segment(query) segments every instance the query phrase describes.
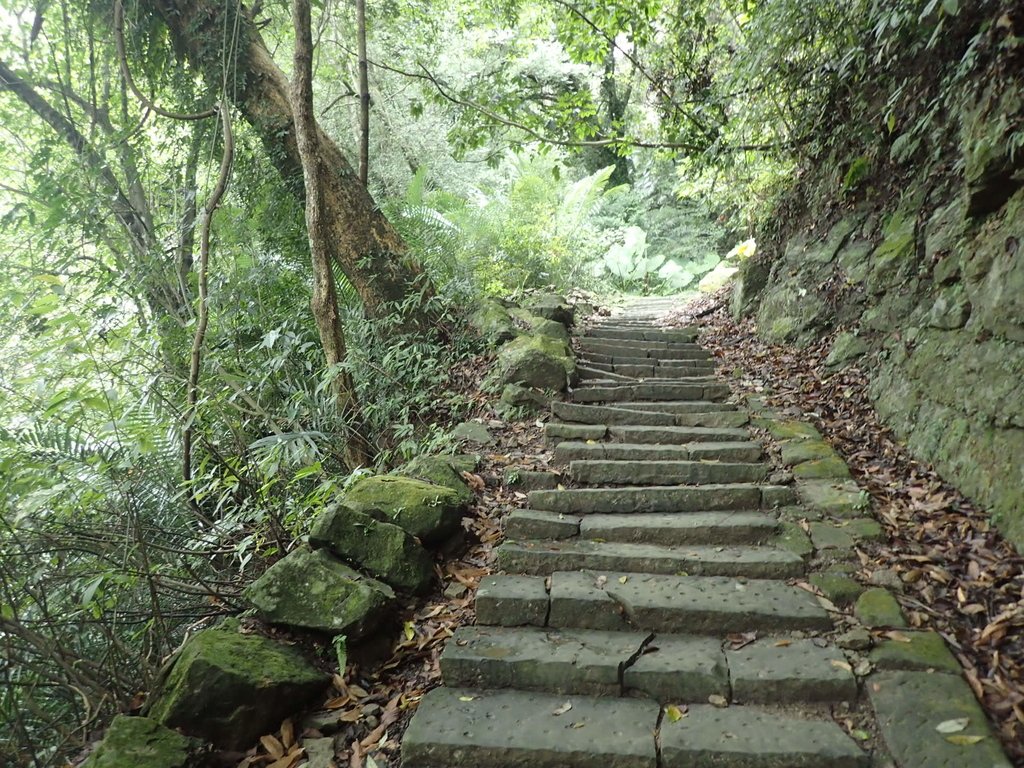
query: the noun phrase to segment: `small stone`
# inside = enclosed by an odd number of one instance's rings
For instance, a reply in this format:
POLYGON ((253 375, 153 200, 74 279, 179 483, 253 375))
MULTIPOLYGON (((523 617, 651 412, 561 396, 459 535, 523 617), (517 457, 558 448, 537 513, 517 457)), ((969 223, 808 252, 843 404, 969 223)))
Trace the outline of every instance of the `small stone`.
POLYGON ((464 422, 457 425, 452 431, 452 436, 457 440, 473 444, 485 446, 493 444, 494 439, 487 427, 482 424, 475 422, 464 422))
POLYGON ((865 588, 855 580, 842 574, 825 572, 813 574, 807 580, 815 586, 832 602, 841 608, 853 604, 865 588))
POLYGON ((447 599, 456 599, 460 598, 465 594, 466 586, 457 581, 453 581, 445 587, 443 594, 447 599))
POLYGON ((854 607, 854 616, 867 627, 906 627, 907 625, 898 602, 889 591, 879 588, 866 590, 858 599, 854 607))
POLYGON ((868 577, 868 581, 871 585, 894 590, 901 590, 903 586, 902 580, 897 572, 892 569, 880 569, 872 572, 868 577))
POLYGON ((871 633, 865 628, 861 627, 856 627, 841 634, 836 637, 836 645, 846 650, 863 651, 871 648, 873 641, 871 633))
POLYGON ((724 696, 717 694, 713 694, 708 697, 708 703, 716 707, 721 708, 725 708, 729 706, 729 702, 724 696))
POLYGON ((311 713, 301 720, 300 725, 303 731, 316 731, 325 735, 329 735, 338 732, 345 724, 340 719, 341 710, 324 710, 311 713))
POLYGON ((307 761, 304 765, 304 768, 334 768, 335 748, 334 739, 330 738, 307 738, 302 740, 302 747, 304 748, 307 761))
POLYGON ((794 476, 792 472, 785 470, 776 470, 769 475, 768 482, 773 485, 787 485, 793 482, 794 476))

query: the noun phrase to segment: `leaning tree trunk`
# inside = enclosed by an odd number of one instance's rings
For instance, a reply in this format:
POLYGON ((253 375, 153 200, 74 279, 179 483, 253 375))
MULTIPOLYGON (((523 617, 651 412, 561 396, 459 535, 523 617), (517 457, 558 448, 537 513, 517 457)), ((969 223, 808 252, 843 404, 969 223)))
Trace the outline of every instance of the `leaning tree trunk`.
MULTIPOLYGON (((176 46, 192 64, 220 92, 225 76, 227 80, 226 92, 257 133, 289 189, 300 199, 305 199, 302 164, 297 142, 287 79, 273 59, 246 6, 207 0, 141 0, 142 5, 155 11, 165 22, 176 46), (235 47, 225 52, 225 45, 235 47)), ((324 175, 323 224, 328 233, 327 246, 330 259, 337 263, 358 293, 370 318, 387 315, 387 304, 418 297, 421 302, 433 291, 420 266, 409 256, 405 244, 369 194, 339 147, 316 125, 317 142, 324 175)))

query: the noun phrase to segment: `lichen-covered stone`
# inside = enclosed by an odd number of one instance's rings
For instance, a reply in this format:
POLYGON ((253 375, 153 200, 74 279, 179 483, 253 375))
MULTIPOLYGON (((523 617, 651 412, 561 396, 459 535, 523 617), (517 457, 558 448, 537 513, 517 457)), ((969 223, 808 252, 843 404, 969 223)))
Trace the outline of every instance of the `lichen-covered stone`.
POLYGON ((275 730, 283 719, 300 709, 325 690, 328 681, 326 676, 310 664, 294 649, 257 634, 241 634, 237 620, 229 620, 214 628, 198 632, 185 644, 152 701, 147 716, 171 728, 178 728, 228 749, 247 748, 261 735, 275 730))
POLYGON ((475 467, 476 461, 470 462, 469 469, 460 469, 468 462, 453 455, 422 455, 416 457, 398 469, 395 473, 403 476, 417 478, 453 490, 458 496, 461 503, 468 504, 474 500, 475 495, 461 475, 461 471, 471 471, 475 467))
POLYGON ((820 589, 823 595, 836 605, 840 607, 845 607, 853 604, 864 591, 865 587, 850 577, 840 573, 824 572, 810 575, 807 580, 813 585, 820 589))
POLYGON ((780 527, 780 533, 776 541, 777 545, 797 555, 806 560, 813 555, 814 547, 808 535, 799 524, 791 522, 781 522, 780 527))
POLYGON ((930 326, 941 329, 950 330, 961 328, 967 323, 971 312, 971 305, 963 288, 959 286, 953 286, 943 290, 936 299, 930 311, 928 321, 930 326))
POLYGON ((811 440, 822 441, 822 436, 813 426, 804 422, 792 420, 769 420, 766 426, 771 435, 778 440, 811 440))
POLYGON ((196 745, 194 741, 167 728, 151 718, 117 715, 111 723, 102 741, 80 768, 190 768, 190 752, 196 745))
POLYGON ((559 322, 543 317, 525 309, 518 308, 508 311, 513 317, 528 327, 531 333, 548 336, 568 343, 570 338, 567 326, 559 322))
POLYGON ((818 440, 807 439, 805 440, 791 440, 783 442, 781 446, 781 454, 782 462, 785 466, 789 467, 809 461, 832 458, 839 456, 829 444, 818 440))
POLYGON ((508 310, 495 300, 485 298, 480 301, 476 311, 469 316, 469 326, 490 343, 497 344, 512 340, 517 334, 516 326, 508 310))
POLYGON ((860 490, 854 482, 828 479, 802 479, 797 485, 797 494, 803 504, 822 513, 838 517, 856 517, 866 515, 870 500, 865 493, 860 490))
POLYGON ((309 541, 313 547, 324 547, 361 570, 401 591, 422 595, 431 588, 434 576, 433 559, 415 538, 396 525, 376 519, 371 515, 340 505, 335 505, 319 513, 310 530, 309 541))
POLYGON ((865 281, 867 290, 875 295, 896 287, 909 270, 915 245, 915 216, 908 212, 899 212, 891 215, 887 220, 883 228, 883 240, 875 250, 872 259, 871 270, 865 281))
POLYGON ((520 408, 533 413, 537 413, 545 410, 550 407, 551 397, 540 391, 517 384, 506 384, 502 391, 500 402, 505 408, 520 408))
POLYGON ((502 385, 511 383, 555 391, 563 391, 576 374, 576 364, 571 350, 565 342, 548 336, 525 334, 501 348, 498 357, 498 366, 499 378, 502 385))
POLYGON ((890 592, 881 588, 875 588, 865 591, 857 600, 854 607, 854 614, 861 623, 869 627, 906 627, 906 622, 898 603, 890 592))
POLYGON ((374 630, 385 616, 394 601, 394 592, 385 584, 356 572, 324 550, 311 551, 300 547, 276 563, 246 589, 243 595, 266 622, 317 631, 332 635, 343 635, 352 640, 360 639, 374 630))
POLYGON ((897 669, 926 671, 930 670, 945 671, 957 673, 961 671, 961 666, 949 649, 941 635, 933 631, 905 631, 898 639, 892 638, 883 639, 871 653, 870 660, 878 669, 897 669))
POLYGON ((467 421, 456 425, 452 430, 452 437, 463 442, 479 446, 489 445, 494 442, 494 438, 486 426, 477 422, 471 421, 467 421))
POLYGON ((574 309, 561 295, 549 293, 550 294, 538 294, 532 297, 526 302, 525 307, 534 314, 544 318, 561 324, 567 327, 572 325, 574 321, 574 309))
POLYGON ((825 361, 826 366, 832 368, 838 368, 842 367, 851 361, 866 354, 870 349, 866 341, 858 335, 850 333, 842 333, 837 336, 825 361))
POLYGON ((733 319, 738 320, 751 311, 766 286, 769 277, 771 265, 769 261, 762 258, 754 257, 741 262, 738 273, 734 276, 734 285, 731 298, 730 308, 733 319))
POLYGON ((384 513, 391 521, 428 545, 446 540, 460 530, 464 505, 456 492, 449 488, 421 480, 393 475, 380 475, 360 478, 345 492, 344 502, 359 509, 377 509, 384 513))
POLYGON ((795 465, 792 469, 793 475, 797 478, 807 478, 812 479, 835 478, 845 479, 850 477, 849 469, 843 460, 838 457, 830 457, 805 462, 795 465))

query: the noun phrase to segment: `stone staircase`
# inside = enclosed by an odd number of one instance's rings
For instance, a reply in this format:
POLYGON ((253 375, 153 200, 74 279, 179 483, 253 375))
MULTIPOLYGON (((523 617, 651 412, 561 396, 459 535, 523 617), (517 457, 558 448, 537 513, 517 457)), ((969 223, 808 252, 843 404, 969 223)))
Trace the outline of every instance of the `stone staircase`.
POLYGON ((484 578, 477 594, 477 625, 460 628, 448 643, 440 662, 445 685, 426 694, 406 733, 401 750, 405 768, 591 768, 867 768, 871 757, 833 721, 829 708, 858 699, 858 684, 843 653, 828 638, 833 622, 814 595, 790 583, 806 571, 801 555, 784 547, 775 507, 794 504, 790 487, 770 484, 771 469, 745 427, 748 415, 725 402, 729 388, 716 378, 709 354, 695 343, 696 330, 659 330, 651 320, 665 307, 651 303, 602 322, 577 341, 582 382, 566 403, 557 403, 547 431, 556 460, 566 465, 568 487, 530 492, 527 508, 512 512, 496 561, 503 574, 484 578))

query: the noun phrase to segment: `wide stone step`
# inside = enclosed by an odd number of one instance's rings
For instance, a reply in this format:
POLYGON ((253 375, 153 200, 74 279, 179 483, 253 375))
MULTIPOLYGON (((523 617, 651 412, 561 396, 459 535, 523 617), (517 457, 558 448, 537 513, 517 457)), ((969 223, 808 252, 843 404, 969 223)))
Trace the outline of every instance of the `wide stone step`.
POLYGON ((828 631, 833 626, 827 613, 810 593, 780 581, 691 576, 657 575, 600 571, 557 572, 549 576, 501 575, 484 577, 476 597, 477 624, 487 625, 654 631, 678 634, 721 635, 736 632, 828 631))
POLYGON ((664 444, 668 445, 704 442, 743 442, 749 440, 749 433, 746 429, 729 428, 647 425, 609 425, 607 429, 608 438, 617 442, 644 444, 664 444))
POLYGON ((651 461, 709 460, 733 462, 756 462, 762 457, 762 445, 754 442, 714 442, 665 445, 653 444, 603 443, 596 442, 564 441, 554 447, 554 460, 563 464, 575 460, 612 460, 651 461))
POLYGON ((823 644, 820 638, 811 639, 787 638, 783 639, 767 638, 738 649, 726 651, 730 673, 732 700, 739 703, 762 704, 776 704, 780 703, 854 701, 858 694, 858 686, 850 665, 843 653, 834 646, 823 644))
POLYGON ((665 485, 674 483, 691 485, 710 483, 723 484, 760 482, 766 479, 770 469, 768 465, 757 463, 740 463, 713 461, 676 461, 634 460, 630 461, 612 460, 584 460, 570 461, 569 470, 571 478, 580 483, 592 485, 665 485))
POLYGON ((584 365, 577 365, 577 372, 581 380, 589 381, 594 380, 631 382, 636 380, 634 377, 584 365))
POLYGON ((686 342, 691 343, 696 340, 698 333, 697 328, 665 329, 652 329, 648 326, 644 327, 630 328, 610 326, 596 326, 586 333, 585 338, 599 338, 656 341, 686 342))
POLYGON ((685 400, 683 401, 626 401, 616 404, 616 407, 625 408, 631 410, 637 410, 679 414, 687 414, 722 413, 726 412, 739 413, 735 404, 726 402, 694 401, 685 400))
POLYGON ((402 768, 594 768, 657 768, 655 735, 660 706, 651 699, 574 696, 566 708, 566 696, 520 691, 487 691, 476 689, 439 687, 425 694, 402 740, 402 768))
MULTIPOLYGON (((553 515, 569 522, 569 526, 560 528, 569 535, 599 541, 645 543, 667 546, 677 546, 698 544, 715 545, 767 543, 779 532, 778 522, 765 512, 694 512, 683 515, 675 513, 644 513, 631 515, 597 514, 579 517, 549 513, 535 513, 553 515)), ((544 530, 535 526, 536 531, 544 530)))
POLYGON ((678 400, 703 401, 720 401, 729 396, 730 391, 727 385, 715 382, 711 379, 700 378, 668 381, 641 382, 628 384, 598 385, 590 385, 574 389, 569 395, 574 402, 623 402, 636 400, 649 401, 678 400))
POLYGON ((602 488, 581 488, 531 491, 527 496, 532 509, 570 514, 665 512, 683 513, 697 511, 748 510, 762 508, 762 491, 759 485, 751 483, 693 486, 658 486, 602 488))
POLYGON ((868 768, 872 759, 832 721, 799 719, 749 707, 732 707, 720 709, 707 705, 690 706, 686 716, 674 722, 665 717, 660 730, 661 768, 868 768))
MULTIPOLYGON (((677 414, 648 410, 637 410, 609 405, 596 405, 555 401, 552 405, 552 414, 563 421, 585 424, 596 424, 653 427, 696 426, 700 425, 680 424, 685 421, 736 421, 742 417, 746 422, 746 415, 738 411, 726 412, 712 411, 677 414), (718 415, 724 413, 733 414, 728 416, 718 415)), ((748 433, 735 427, 724 427, 720 429, 747 437, 748 433)))
POLYGON ((711 360, 710 352, 696 345, 674 344, 663 342, 609 342, 583 339, 579 343, 579 347, 583 352, 614 356, 647 359, 656 359, 661 361, 672 360, 711 360))
POLYGON ((544 425, 544 432, 546 440, 556 443, 561 440, 587 440, 594 441, 604 439, 608 433, 608 427, 603 424, 588 424, 549 422, 544 425))
POLYGON ((468 626, 459 628, 452 639, 448 641, 440 662, 443 679, 448 686, 493 689, 512 688, 573 695, 619 696, 638 693, 662 702, 705 701, 709 695, 731 696, 725 655, 717 638, 659 635, 654 642, 645 642, 649 636, 645 633, 571 629, 563 630, 523 627, 468 626))
POLYGON ((578 362, 592 367, 607 366, 615 372, 640 378, 655 376, 684 376, 715 371, 716 363, 710 360, 672 360, 663 362, 656 359, 605 355, 596 353, 583 353, 577 357, 578 362))
POLYGON ((500 569, 513 573, 548 575, 558 571, 593 570, 657 574, 685 574, 699 576, 738 576, 760 579, 800 577, 804 572, 804 564, 800 557, 787 550, 756 546, 701 546, 668 547, 651 544, 594 541, 585 539, 550 541, 506 541, 497 550, 497 564, 500 569))

